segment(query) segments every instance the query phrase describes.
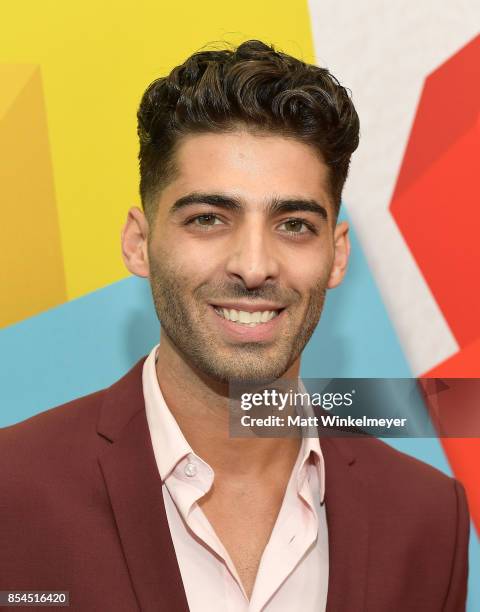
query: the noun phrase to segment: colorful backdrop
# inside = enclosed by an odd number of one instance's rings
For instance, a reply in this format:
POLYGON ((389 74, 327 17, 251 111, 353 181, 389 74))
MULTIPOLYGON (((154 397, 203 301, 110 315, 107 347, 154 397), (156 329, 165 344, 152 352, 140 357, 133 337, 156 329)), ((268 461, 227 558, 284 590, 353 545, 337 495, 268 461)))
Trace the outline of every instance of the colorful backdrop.
MULTIPOLYGON (((361 118, 361 145, 354 157, 342 211, 352 226, 353 258, 345 284, 328 295, 325 313, 304 355, 301 374, 312 377, 406 377, 411 376, 480 377, 480 291, 477 278, 480 265, 480 190, 477 178, 480 168, 480 5, 474 0, 404 2, 311 0, 245 0, 241 3, 185 0, 182 4, 160 1, 114 2, 31 1, 3 6, 0 30, 0 232, 2 264, 0 270, 0 427, 112 383, 157 342, 159 329, 146 282, 128 275, 120 256, 120 232, 129 206, 139 204, 135 112, 145 85, 209 42, 261 38, 292 54, 327 66, 351 91, 361 118)), ((396 439, 388 442, 458 477, 466 486, 473 518, 469 611, 480 610, 480 548, 475 527, 480 530, 479 440, 396 439)))

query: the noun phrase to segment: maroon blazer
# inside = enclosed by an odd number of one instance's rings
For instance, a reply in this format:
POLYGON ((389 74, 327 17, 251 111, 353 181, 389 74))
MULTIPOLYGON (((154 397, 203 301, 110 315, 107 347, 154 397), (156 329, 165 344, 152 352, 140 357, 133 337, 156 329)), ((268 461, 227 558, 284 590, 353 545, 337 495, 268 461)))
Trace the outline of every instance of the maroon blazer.
MULTIPOLYGON (((161 487, 145 415, 142 387, 142 358, 123 378, 108 388, 47 411, 0 431, 0 590, 60 590, 70 592, 70 609, 82 612, 185 611, 189 610, 166 518, 161 487)), ((326 466, 326 499, 330 561, 327 612, 458 612, 465 609, 469 520, 466 499, 462 485, 431 467, 397 451, 376 439, 320 438, 326 466)), ((302 609, 300 592, 298 610, 302 609)))

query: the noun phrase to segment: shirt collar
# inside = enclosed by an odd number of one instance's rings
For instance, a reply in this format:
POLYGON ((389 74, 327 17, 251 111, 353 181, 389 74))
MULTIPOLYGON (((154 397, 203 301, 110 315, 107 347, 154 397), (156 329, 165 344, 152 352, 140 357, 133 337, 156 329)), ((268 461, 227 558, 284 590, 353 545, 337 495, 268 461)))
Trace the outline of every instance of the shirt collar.
POLYGON ((162 482, 166 479, 181 459, 190 454, 194 455, 192 448, 188 443, 165 401, 158 382, 155 365, 157 352, 159 345, 157 344, 150 352, 144 364, 142 376, 146 415, 151 437, 155 439, 154 449, 155 457, 162 482))
MULTIPOLYGON (((146 416, 151 438, 155 439, 154 452, 161 479, 165 481, 178 463, 185 457, 191 455, 203 462, 201 458, 196 455, 187 441, 165 401, 159 385, 156 370, 156 357, 159 345, 158 343, 151 351, 144 363, 142 377, 146 416)), ((303 437, 297 464, 299 474, 304 472, 304 467, 309 462, 314 463, 318 471, 320 489, 319 493, 321 503, 323 503, 325 492, 325 471, 324 460, 318 437, 310 435, 303 437)), ((300 385, 303 389, 303 384, 300 380, 300 385)))

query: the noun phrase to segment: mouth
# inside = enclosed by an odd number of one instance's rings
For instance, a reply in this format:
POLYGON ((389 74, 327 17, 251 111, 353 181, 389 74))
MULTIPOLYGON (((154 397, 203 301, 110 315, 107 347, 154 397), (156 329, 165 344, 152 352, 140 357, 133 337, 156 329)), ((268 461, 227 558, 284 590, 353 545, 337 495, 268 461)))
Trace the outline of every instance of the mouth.
POLYGON ((280 314, 285 308, 259 310, 244 310, 213 305, 212 306, 217 314, 224 319, 242 326, 254 327, 263 325, 268 323, 280 315, 280 314))
POLYGON ((243 305, 235 304, 236 308, 233 308, 229 305, 210 304, 210 312, 212 317, 212 322, 228 342, 239 342, 270 343, 276 338, 284 325, 287 307, 276 307, 274 304, 243 305))

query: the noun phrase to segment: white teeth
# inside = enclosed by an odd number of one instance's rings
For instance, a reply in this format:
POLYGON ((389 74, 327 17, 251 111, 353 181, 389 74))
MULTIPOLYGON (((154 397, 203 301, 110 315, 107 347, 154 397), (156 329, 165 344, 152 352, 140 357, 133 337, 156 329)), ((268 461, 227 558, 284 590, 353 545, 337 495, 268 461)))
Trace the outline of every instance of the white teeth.
POLYGON ((226 319, 241 324, 252 326, 262 323, 266 323, 278 315, 278 311, 258 311, 252 312, 216 307, 216 312, 226 319))
POLYGON ((249 323, 253 323, 253 314, 250 313, 245 311, 239 311, 239 319, 240 323, 245 323, 245 324, 249 323))
POLYGON ((237 316, 236 311, 223 308, 223 310, 222 308, 224 318, 225 318, 229 320, 235 321, 239 318, 237 316))

